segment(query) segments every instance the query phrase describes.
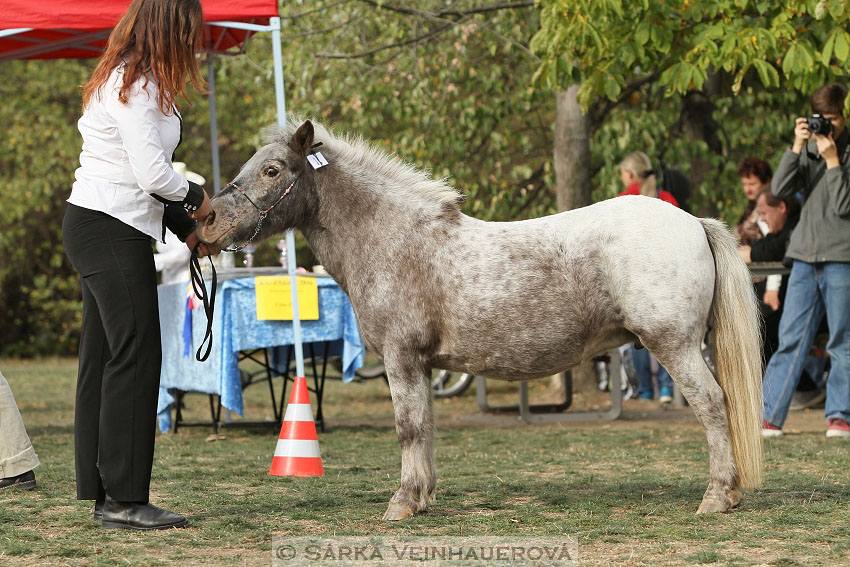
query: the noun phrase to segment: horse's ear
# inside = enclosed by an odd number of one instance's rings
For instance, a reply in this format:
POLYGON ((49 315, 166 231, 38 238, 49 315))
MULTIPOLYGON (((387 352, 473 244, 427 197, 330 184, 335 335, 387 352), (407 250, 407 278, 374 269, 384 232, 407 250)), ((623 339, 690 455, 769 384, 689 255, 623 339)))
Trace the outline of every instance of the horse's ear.
POLYGON ((294 151, 304 156, 306 156, 310 151, 314 137, 314 129, 312 123, 307 119, 296 131, 293 135, 289 143, 290 148, 294 151))

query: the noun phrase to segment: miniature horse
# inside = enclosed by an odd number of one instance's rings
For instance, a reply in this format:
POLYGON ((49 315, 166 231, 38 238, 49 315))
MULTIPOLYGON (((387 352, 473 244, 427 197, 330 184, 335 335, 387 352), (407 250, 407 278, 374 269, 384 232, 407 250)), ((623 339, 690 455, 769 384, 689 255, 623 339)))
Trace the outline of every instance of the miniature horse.
POLYGON ((747 267, 738 256, 735 239, 721 222, 694 217, 656 198, 622 197, 551 216, 515 222, 483 222, 460 213, 458 193, 444 182, 358 139, 338 135, 307 121, 271 131, 268 142, 244 165, 237 177, 212 200, 214 211, 196 231, 203 242, 222 247, 257 237, 263 239, 292 227, 301 230, 319 261, 349 296, 366 346, 383 357, 389 380, 402 459, 400 487, 390 501, 384 519, 397 521, 423 510, 434 495, 436 483, 430 379, 432 367, 508 380, 526 380, 558 373, 612 347, 632 341, 646 346, 671 374, 705 429, 709 446, 710 482, 697 512, 724 512, 741 502, 741 490, 761 484, 762 452, 760 430, 762 401, 759 317, 747 267), (715 332, 716 377, 706 364, 699 350, 710 318, 715 332), (322 143, 321 151, 328 164, 317 169, 307 163, 315 141, 322 143))

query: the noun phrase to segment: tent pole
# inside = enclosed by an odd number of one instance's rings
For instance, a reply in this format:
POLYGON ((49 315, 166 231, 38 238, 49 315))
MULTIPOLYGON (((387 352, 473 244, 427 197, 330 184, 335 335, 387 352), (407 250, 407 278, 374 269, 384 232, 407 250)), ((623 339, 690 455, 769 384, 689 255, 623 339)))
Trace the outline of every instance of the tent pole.
POLYGON ((214 195, 218 194, 221 189, 220 160, 220 154, 217 141, 218 137, 216 94, 216 87, 214 62, 215 54, 208 54, 207 65, 207 80, 209 87, 210 138, 211 142, 212 165, 213 181, 213 191, 214 195))
MULTIPOLYGON (((218 143, 217 104, 216 98, 215 59, 215 54, 208 52, 207 65, 207 80, 209 89, 210 136, 213 180, 213 195, 218 194, 221 189, 220 154, 218 143)), ((221 266, 233 268, 235 264, 235 253, 231 252, 221 252, 222 261, 221 266)))
MULTIPOLYGON (((305 376, 300 318, 298 301, 296 271, 297 267, 296 258, 294 230, 290 229, 286 233, 286 243, 292 302, 292 317, 296 363, 296 376, 305 376)), ((274 17, 269 20, 272 36, 273 59, 277 113, 277 122, 280 127, 286 126, 286 112, 284 91, 280 17, 274 17)))

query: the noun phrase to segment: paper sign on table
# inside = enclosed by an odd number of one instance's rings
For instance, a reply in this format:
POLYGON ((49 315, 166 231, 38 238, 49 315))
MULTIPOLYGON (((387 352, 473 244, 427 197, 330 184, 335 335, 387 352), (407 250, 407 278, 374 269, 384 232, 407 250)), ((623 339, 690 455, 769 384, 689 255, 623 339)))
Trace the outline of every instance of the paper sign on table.
MULTIPOLYGON (((292 300, 289 276, 256 276, 255 280, 257 315, 257 320, 292 320, 292 300)), ((313 277, 306 277, 296 276, 300 320, 319 320, 318 291, 317 279, 313 277)))

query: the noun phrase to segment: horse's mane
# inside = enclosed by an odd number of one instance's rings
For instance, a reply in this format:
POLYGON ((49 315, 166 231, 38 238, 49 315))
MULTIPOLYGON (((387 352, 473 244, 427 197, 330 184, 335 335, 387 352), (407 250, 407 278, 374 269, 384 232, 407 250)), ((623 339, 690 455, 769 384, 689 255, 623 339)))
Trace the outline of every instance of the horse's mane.
MULTIPOLYGON (((390 180, 392 188, 392 195, 409 202, 422 201, 451 206, 458 210, 462 196, 443 179, 434 179, 430 177, 429 172, 416 167, 389 153, 372 145, 360 136, 345 134, 339 135, 311 118, 314 129, 314 140, 323 144, 334 159, 344 163, 347 169, 359 177, 390 180)), ((290 115, 284 127, 271 127, 266 132, 266 143, 286 143, 304 120, 290 115)))

